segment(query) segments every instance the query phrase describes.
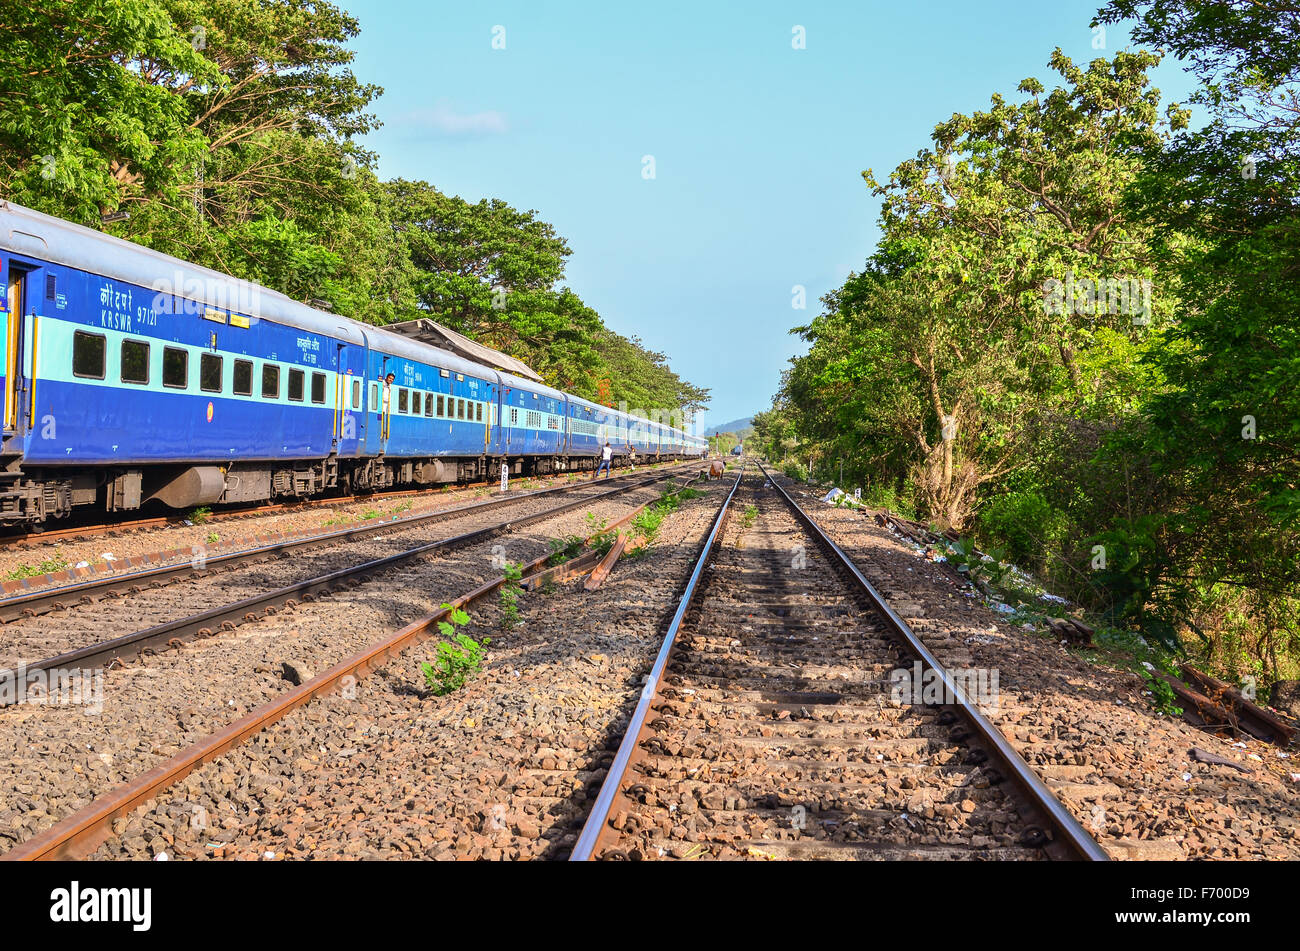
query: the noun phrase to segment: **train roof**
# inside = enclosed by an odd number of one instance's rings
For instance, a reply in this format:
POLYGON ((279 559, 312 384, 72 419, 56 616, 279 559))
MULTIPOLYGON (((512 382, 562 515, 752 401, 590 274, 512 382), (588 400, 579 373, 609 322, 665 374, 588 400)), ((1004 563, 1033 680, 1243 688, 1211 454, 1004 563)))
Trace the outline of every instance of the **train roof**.
POLYGON ((0 201, 0 245, 7 251, 28 254, 63 265, 253 317, 267 320, 300 330, 331 336, 358 345, 367 344, 385 353, 431 364, 440 368, 497 382, 497 371, 454 354, 388 330, 302 304, 277 291, 189 263, 173 256, 5 201, 0 201))
POLYGON ((266 319, 302 330, 339 337, 354 344, 363 343, 359 328, 349 318, 313 309, 271 289, 217 272, 106 234, 5 201, 0 201, 0 243, 6 251, 31 255, 55 263, 248 316, 266 319))
POLYGON ((425 363, 460 374, 469 374, 493 383, 499 383, 501 375, 495 369, 475 363, 455 354, 390 331, 381 326, 360 324, 359 331, 364 334, 371 348, 380 352, 425 363))
POLYGON ((541 383, 503 371, 495 371, 499 377, 501 385, 534 393, 545 395, 562 400, 569 399, 568 395, 544 383, 541 383))

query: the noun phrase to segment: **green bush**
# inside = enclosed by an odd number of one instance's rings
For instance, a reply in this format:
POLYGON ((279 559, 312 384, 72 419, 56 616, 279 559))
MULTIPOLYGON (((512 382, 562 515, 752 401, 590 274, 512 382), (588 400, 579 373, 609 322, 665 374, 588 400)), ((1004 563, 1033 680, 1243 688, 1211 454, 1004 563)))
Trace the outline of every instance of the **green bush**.
POLYGON ((1067 528, 1067 520, 1063 513, 1057 511, 1039 494, 1031 489, 1009 493, 995 498, 980 513, 978 522, 981 543, 995 544, 1004 550, 1009 560, 1025 568, 1041 570, 1047 562, 1048 553, 1057 551, 1067 528))
POLYGON ((480 669, 490 638, 484 638, 480 643, 457 629, 469 623, 470 617, 465 611, 445 603, 441 606, 448 614, 448 619, 437 623, 442 636, 452 639, 452 643, 442 642, 437 645, 434 663, 422 662, 420 668, 426 680, 427 689, 432 696, 443 696, 463 687, 470 675, 480 669))
POLYGON ((807 467, 802 463, 795 460, 788 460, 782 464, 781 469, 785 476, 791 479, 802 482, 807 482, 809 473, 807 467))

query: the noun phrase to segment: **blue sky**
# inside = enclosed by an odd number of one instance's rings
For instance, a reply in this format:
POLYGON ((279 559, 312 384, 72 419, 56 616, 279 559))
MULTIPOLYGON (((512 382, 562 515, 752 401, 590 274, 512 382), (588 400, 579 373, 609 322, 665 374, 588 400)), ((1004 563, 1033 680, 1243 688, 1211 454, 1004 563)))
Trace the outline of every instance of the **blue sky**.
MULTIPOLYGON (((875 245, 878 207, 859 175, 871 167, 881 176, 928 144, 932 127, 956 113, 985 108, 994 91, 1015 99, 1017 82, 1031 74, 1054 86, 1046 61, 1056 45, 1080 63, 1125 48, 1127 34, 1111 28, 1099 52, 1089 25, 1099 0, 1005 0, 1001 2, 685 3, 431 3, 426 0, 339 0, 361 23, 355 72, 386 89, 375 110, 385 126, 367 138, 383 176, 421 179, 470 200, 497 196, 554 224, 573 249, 566 282, 614 328, 668 354, 679 374, 714 391, 702 424, 720 423, 767 408, 789 358, 804 348, 788 331, 820 312, 819 299, 863 263, 875 245), (796 284, 807 290, 807 310, 792 307, 796 284), (804 27, 807 48, 793 49, 794 27, 804 27), (643 176, 645 156, 653 156, 655 178, 643 176)), ((1167 98, 1185 99, 1191 83, 1170 61, 1155 76, 1167 98)))

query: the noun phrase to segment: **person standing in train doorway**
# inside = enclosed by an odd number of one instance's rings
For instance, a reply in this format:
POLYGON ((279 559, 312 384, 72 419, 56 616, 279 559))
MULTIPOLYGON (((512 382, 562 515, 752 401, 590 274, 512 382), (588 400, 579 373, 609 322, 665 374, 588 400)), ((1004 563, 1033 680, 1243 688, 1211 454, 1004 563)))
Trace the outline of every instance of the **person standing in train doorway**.
POLYGON ((390 426, 391 394, 391 390, 392 384, 395 378, 394 374, 390 372, 384 380, 382 396, 381 434, 381 438, 388 438, 390 426))
POLYGON ((602 450, 601 461, 597 470, 593 476, 593 480, 599 477, 602 470, 605 474, 605 478, 609 478, 611 470, 612 454, 612 449, 608 441, 606 442, 602 450))

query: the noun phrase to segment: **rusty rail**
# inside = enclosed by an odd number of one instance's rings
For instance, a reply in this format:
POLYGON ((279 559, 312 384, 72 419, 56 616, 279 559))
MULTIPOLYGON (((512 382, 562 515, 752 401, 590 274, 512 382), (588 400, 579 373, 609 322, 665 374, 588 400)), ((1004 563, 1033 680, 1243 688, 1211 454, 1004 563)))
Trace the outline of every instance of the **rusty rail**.
MULTIPOLYGON (((448 608, 420 618, 381 641, 346 659, 323 673, 176 754, 173 758, 105 795, 1 856, 0 861, 45 861, 84 858, 110 837, 112 823, 170 788, 199 767, 215 759, 315 699, 331 695, 397 658, 400 653, 438 634, 437 622, 446 620, 451 612, 489 595, 508 582, 503 575, 448 603, 448 608)), ((540 568, 552 557, 549 553, 536 558, 523 567, 526 577, 540 568)), ((645 503, 608 527, 614 530, 630 522, 652 502, 645 503)))
MULTIPOLYGON (((480 482, 454 483, 413 489, 391 490, 335 496, 317 497, 242 507, 237 503, 228 503, 231 507, 210 514, 204 524, 231 521, 247 520, 260 515, 333 505, 345 505, 359 503, 378 503, 410 497, 435 497, 448 491, 463 491, 497 486, 496 478, 480 482)), ((65 526, 22 534, 0 534, 0 552, 32 549, 64 539, 83 540, 116 533, 123 534, 168 526, 181 527, 186 523, 185 514, 175 512, 159 516, 95 524, 65 526)), ((643 468, 652 472, 657 466, 692 463, 697 460, 683 459, 651 463, 643 468)), ((530 477, 541 480, 581 473, 588 470, 570 470, 530 477)))
MULTIPOLYGON (((68 652, 15 669, 0 669, 0 698, 17 698, 24 695, 28 681, 35 681, 47 670, 71 671, 92 669, 118 661, 129 660, 146 651, 162 650, 196 637, 206 637, 302 601, 309 601, 340 587, 434 551, 474 543, 606 498, 632 491, 672 477, 673 471, 662 471, 633 480, 593 496, 586 496, 534 514, 439 540, 292 584, 236 602, 68 652)), ((563 486, 505 500, 489 500, 495 504, 569 490, 575 486, 563 486)), ((454 510, 461 513, 490 503, 477 503, 454 510)), ((173 569, 188 573, 194 570, 188 565, 173 569)), ((387 523, 387 527, 409 524, 416 519, 401 523, 387 523)), ((290 541, 276 550, 298 544, 290 541)))

